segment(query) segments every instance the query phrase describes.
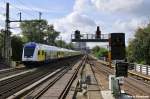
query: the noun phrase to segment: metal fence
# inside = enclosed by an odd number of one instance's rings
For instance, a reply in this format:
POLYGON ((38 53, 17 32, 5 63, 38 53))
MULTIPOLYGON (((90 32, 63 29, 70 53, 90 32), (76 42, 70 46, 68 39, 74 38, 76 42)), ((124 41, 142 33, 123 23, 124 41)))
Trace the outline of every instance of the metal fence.
POLYGON ((150 75, 150 66, 148 65, 136 64, 130 64, 134 66, 134 71, 139 72, 142 74, 149 75, 150 75))
MULTIPOLYGON (((80 39, 97 39, 99 38, 96 38, 96 34, 80 34, 80 39)), ((108 37, 109 39, 108 34, 101 34, 99 39, 108 39, 108 37)), ((71 37, 73 39, 75 39, 75 34, 72 34, 71 37)))

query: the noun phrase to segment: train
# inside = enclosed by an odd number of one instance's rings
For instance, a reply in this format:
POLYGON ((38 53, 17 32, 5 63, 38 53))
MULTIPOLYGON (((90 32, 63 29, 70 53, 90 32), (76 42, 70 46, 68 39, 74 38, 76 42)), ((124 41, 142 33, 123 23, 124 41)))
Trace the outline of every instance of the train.
POLYGON ((54 46, 49 46, 51 45, 42 44, 33 42, 29 42, 25 44, 24 45, 22 55, 22 62, 26 65, 36 64, 39 63, 37 64, 42 63, 48 63, 58 59, 65 58, 73 56, 80 55, 81 53, 82 52, 78 51, 67 49, 54 46))

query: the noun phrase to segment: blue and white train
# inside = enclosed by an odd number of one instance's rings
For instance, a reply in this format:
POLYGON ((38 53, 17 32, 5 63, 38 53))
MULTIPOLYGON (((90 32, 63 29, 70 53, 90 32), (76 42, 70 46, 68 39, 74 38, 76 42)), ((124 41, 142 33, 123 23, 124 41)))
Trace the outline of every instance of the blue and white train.
POLYGON ((53 60, 55 60, 61 58, 72 56, 78 55, 82 54, 78 51, 70 50, 64 48, 60 48, 55 46, 51 46, 43 44, 41 44, 33 42, 28 42, 30 43, 26 43, 23 48, 22 58, 22 62, 25 64, 41 63, 49 62, 53 60))

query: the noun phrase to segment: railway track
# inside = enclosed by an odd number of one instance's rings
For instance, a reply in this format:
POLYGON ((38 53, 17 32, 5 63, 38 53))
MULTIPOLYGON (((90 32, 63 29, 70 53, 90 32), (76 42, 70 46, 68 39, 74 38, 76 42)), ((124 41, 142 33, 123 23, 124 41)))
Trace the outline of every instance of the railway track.
POLYGON ((41 96, 52 86, 67 72, 69 68, 65 68, 60 71, 62 72, 57 72, 59 73, 52 75, 55 77, 52 77, 52 78, 48 80, 43 84, 39 87, 33 90, 25 96, 22 98, 29 99, 27 98, 33 99, 37 99, 41 96))
MULTIPOLYGON (((0 99, 4 99, 10 96, 23 89, 37 81, 48 75, 54 71, 58 69, 69 65, 71 63, 66 63, 68 62, 64 60, 62 61, 58 62, 60 63, 55 63, 51 64, 51 66, 40 67, 36 70, 32 72, 31 72, 21 75, 5 80, 1 82, 0 83, 0 99)), ((73 59, 69 59, 73 61, 76 58, 71 58, 73 59)))
POLYGON ((1 71, 0 74, 0 79, 5 77, 10 76, 15 74, 20 73, 24 71, 28 70, 30 69, 25 68, 22 68, 18 69, 10 69, 5 71, 1 71))
POLYGON ((76 77, 77 74, 81 66, 84 64, 85 60, 84 58, 83 60, 80 64, 80 65, 75 68, 73 66, 62 69, 59 73, 54 74, 53 77, 52 77, 38 87, 32 90, 27 94, 22 97, 25 99, 37 99, 45 97, 45 94, 48 93, 49 93, 49 97, 48 95, 49 98, 56 97, 59 99, 64 99, 67 94, 67 93, 69 90, 72 83, 76 77), (53 96, 51 95, 55 95, 53 94, 57 93, 57 95, 53 96), (58 90, 55 90, 56 89, 58 90), (55 92, 56 91, 58 92, 55 92))
POLYGON ((15 92, 20 90, 36 81, 37 81, 48 74, 50 74, 48 73, 54 71, 54 69, 52 70, 42 69, 42 72, 41 69, 38 69, 40 70, 36 70, 35 72, 28 73, 24 75, 19 76, 12 80, 13 79, 5 81, 5 83, 1 84, 0 89, 0 98, 4 99, 5 98, 11 95, 15 92))
MULTIPOLYGON (((123 89, 128 93, 131 93, 133 95, 141 95, 150 96, 150 90, 149 92, 150 86, 150 85, 143 82, 144 81, 138 80, 136 79, 131 76, 130 76, 126 78, 125 77, 123 89)), ((100 65, 99 62, 98 62, 95 60, 94 59, 92 63, 93 67, 94 68, 98 70, 107 76, 107 79, 110 74, 114 74, 114 70, 110 68, 103 64, 100 65)))

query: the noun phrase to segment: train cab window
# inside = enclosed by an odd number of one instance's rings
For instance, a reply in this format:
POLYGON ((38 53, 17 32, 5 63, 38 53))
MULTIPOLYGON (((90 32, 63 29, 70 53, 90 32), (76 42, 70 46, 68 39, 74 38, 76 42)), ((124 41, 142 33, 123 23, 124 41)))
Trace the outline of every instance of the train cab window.
POLYGON ((35 49, 35 47, 25 47, 24 50, 24 56, 28 57, 32 57, 35 49))

